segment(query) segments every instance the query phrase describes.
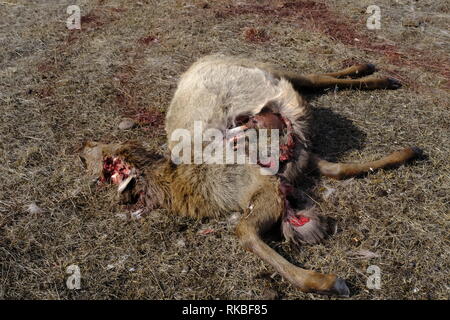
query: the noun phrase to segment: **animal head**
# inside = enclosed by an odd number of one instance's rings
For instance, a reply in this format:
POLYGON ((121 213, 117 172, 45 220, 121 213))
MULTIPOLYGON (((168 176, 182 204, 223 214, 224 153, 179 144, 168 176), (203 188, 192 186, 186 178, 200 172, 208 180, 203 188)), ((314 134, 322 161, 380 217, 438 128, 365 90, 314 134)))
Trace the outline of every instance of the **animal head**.
MULTIPOLYGON (((118 197, 120 202, 124 204, 133 204, 148 198, 154 199, 150 193, 158 191, 151 188, 154 175, 147 173, 164 160, 163 156, 151 152, 144 148, 141 144, 134 141, 130 141, 123 143, 113 143, 107 144, 99 142, 88 141, 83 144, 80 153, 80 158, 88 172, 97 184, 112 184, 117 185, 118 197)), ((148 204, 149 207, 156 207, 156 202, 155 205, 148 204)))

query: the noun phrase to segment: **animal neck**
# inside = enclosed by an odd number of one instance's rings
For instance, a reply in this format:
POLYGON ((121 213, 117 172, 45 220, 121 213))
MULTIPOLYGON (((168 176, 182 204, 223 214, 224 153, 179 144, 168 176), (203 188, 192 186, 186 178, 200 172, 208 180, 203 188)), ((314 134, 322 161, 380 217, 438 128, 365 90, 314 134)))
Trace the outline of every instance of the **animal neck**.
POLYGON ((150 209, 163 208, 170 210, 171 204, 170 190, 170 186, 175 168, 171 161, 167 159, 160 159, 153 164, 150 168, 146 170, 145 174, 146 186, 145 199, 146 207, 150 209))

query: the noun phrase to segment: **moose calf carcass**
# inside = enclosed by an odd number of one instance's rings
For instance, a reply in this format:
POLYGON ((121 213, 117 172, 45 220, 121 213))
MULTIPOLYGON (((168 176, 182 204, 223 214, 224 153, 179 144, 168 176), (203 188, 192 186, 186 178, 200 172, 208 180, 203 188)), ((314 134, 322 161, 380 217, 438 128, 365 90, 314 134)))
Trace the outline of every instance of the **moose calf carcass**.
POLYGON ((349 290, 344 280, 333 274, 324 274, 301 268, 290 263, 264 242, 261 236, 280 221, 282 234, 296 244, 321 242, 327 235, 328 227, 324 219, 319 216, 308 198, 296 185, 312 167, 325 176, 340 179, 360 175, 371 170, 399 165, 417 156, 421 151, 414 147, 397 151, 379 160, 365 163, 332 163, 324 160, 310 152, 309 127, 316 125, 311 122, 310 110, 304 98, 299 94, 302 90, 334 87, 364 89, 398 89, 401 85, 397 80, 389 78, 356 77, 373 73, 376 69, 370 64, 356 65, 338 72, 323 74, 300 75, 255 61, 220 55, 214 55, 201 58, 182 75, 166 116, 166 130, 170 155, 162 156, 150 152, 137 142, 129 142, 105 144, 94 142, 86 142, 81 155, 90 172, 102 180, 117 184, 121 200, 126 203, 142 201, 148 210, 161 207, 170 212, 195 218, 216 217, 238 211, 244 213, 236 228, 236 234, 245 249, 254 253, 270 265, 284 278, 302 291, 349 296, 349 290), (202 161, 200 154, 208 147, 208 141, 195 145, 196 126, 201 128, 200 136, 212 128, 215 136, 222 135, 219 140, 234 151, 243 143, 245 156, 253 146, 246 132, 254 131, 257 136, 272 136, 273 131, 277 133, 278 147, 274 155, 260 158, 260 152, 256 161, 241 163, 219 162, 225 158, 217 148, 218 155, 213 162, 202 161), (180 141, 173 136, 187 136, 191 150, 180 152, 180 141))

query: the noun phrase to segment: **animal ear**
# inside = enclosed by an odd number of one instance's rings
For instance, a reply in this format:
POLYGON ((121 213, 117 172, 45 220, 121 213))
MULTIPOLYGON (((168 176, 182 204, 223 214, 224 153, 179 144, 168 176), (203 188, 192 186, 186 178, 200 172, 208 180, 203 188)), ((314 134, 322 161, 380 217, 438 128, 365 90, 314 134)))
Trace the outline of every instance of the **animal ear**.
POLYGON ((94 145, 97 143, 89 140, 81 140, 83 141, 72 147, 71 150, 74 153, 82 153, 85 148, 89 146, 90 147, 96 146, 94 145))
POLYGON ((79 155, 79 158, 85 170, 86 168, 87 170, 87 164, 86 159, 83 155, 79 155))
POLYGON ((88 171, 90 175, 95 176, 100 176, 102 169, 102 159, 103 161, 102 145, 98 143, 90 141, 86 141, 79 155, 79 157, 84 166, 88 171))
POLYGON ((93 141, 87 140, 83 140, 83 142, 75 148, 75 152, 77 152, 80 160, 82 164, 85 169, 88 169, 88 163, 86 157, 86 152, 88 149, 96 147, 98 144, 98 143, 93 141))
POLYGON ((94 141, 88 140, 84 140, 80 149, 80 151, 86 148, 92 148, 96 147, 99 143, 94 141))

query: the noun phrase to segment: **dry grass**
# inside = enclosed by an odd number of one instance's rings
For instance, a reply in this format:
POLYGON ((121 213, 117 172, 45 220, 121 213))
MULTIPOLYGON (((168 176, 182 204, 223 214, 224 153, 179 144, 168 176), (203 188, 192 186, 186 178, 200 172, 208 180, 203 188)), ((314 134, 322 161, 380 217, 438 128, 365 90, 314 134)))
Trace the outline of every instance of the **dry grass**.
POLYGON ((282 254, 299 265, 325 272, 333 272, 349 280, 353 286, 353 299, 448 299, 449 295, 449 144, 449 6, 447 1, 420 1, 412 12, 408 1, 377 1, 382 10, 382 30, 370 31, 365 28, 366 8, 372 1, 287 1, 167 1, 79 1, 83 14, 82 31, 68 31, 65 27, 67 1, 10 0, 0 3, 0 102, 2 113, 0 120, 0 177, 0 296, 4 298, 63 299, 145 298, 150 299, 257 299, 275 297, 286 299, 321 299, 325 297, 300 292, 285 282, 258 258, 243 251, 234 236, 233 224, 227 220, 196 221, 155 212, 144 218, 123 220, 120 215, 127 210, 113 203, 113 189, 91 187, 75 151, 84 139, 119 141, 132 138, 144 141, 149 148, 160 150, 165 141, 163 126, 164 113, 180 75, 197 57, 214 52, 245 55, 305 73, 336 70, 352 61, 369 61, 378 65, 382 74, 396 75, 407 84, 401 90, 364 92, 340 91, 311 96, 316 122, 316 150, 330 159, 353 160, 372 159, 403 146, 418 145, 426 151, 428 159, 395 170, 375 172, 364 178, 338 182, 315 177, 305 183, 324 214, 334 217, 339 223, 338 233, 322 245, 305 247, 296 253, 287 243, 271 243, 282 254), (81 269, 82 289, 74 292, 65 287, 66 267, 76 263, 81 269), (374 264, 382 269, 382 290, 366 289, 367 267, 374 264), (117 126, 122 117, 133 117, 141 123, 137 128, 123 133, 117 126), (361 249, 377 252, 378 258, 350 259, 349 252, 361 249), (214 229, 213 233, 199 236, 198 231, 206 227, 214 229), (26 210, 31 203, 35 203, 43 210, 26 210), (327 187, 336 190, 325 199, 327 187))

